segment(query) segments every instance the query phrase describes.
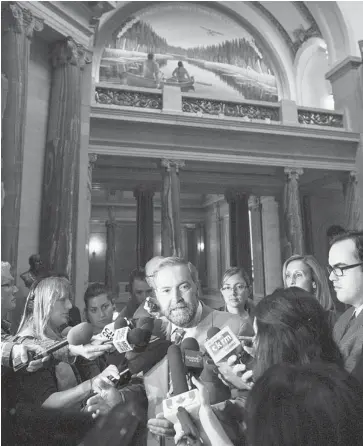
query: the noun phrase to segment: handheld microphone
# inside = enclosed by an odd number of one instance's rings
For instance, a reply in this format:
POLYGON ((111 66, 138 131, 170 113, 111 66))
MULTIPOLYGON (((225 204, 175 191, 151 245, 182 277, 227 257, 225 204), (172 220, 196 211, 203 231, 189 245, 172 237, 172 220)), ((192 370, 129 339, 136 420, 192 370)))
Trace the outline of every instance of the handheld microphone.
POLYGON ((199 342, 194 338, 185 338, 182 342, 180 346, 184 362, 187 372, 189 376, 195 376, 197 379, 201 373, 203 369, 203 355, 200 351, 199 342))
MULTIPOLYGON (((83 322, 70 329, 67 335, 67 339, 60 342, 54 344, 43 352, 31 357, 29 362, 35 360, 42 359, 68 345, 82 345, 87 344, 91 341, 93 333, 93 328, 91 324, 87 322, 83 322)), ((22 364, 13 367, 15 371, 17 371, 27 367, 29 364, 22 364)))
POLYGON ((163 409, 164 417, 174 424, 178 421, 177 415, 179 407, 184 407, 188 412, 190 414, 198 417, 200 402, 199 392, 197 389, 189 390, 186 377, 186 373, 181 351, 179 346, 173 344, 168 349, 167 355, 173 388, 173 397, 163 400, 163 409))
POLYGON ((204 345, 208 353, 214 362, 217 363, 227 359, 231 354, 239 354, 235 350, 241 350, 241 346, 240 342, 237 337, 228 326, 221 328, 213 327, 207 331, 207 340, 204 345))
POLYGON ((94 340, 98 340, 106 342, 112 342, 114 337, 115 333, 116 330, 124 327, 128 327, 133 328, 133 326, 131 322, 125 318, 121 317, 118 317, 115 321, 105 326, 100 334, 94 336, 93 338, 94 340))
POLYGON ((202 372, 200 376, 200 381, 204 384, 208 391, 211 405, 219 403, 227 400, 231 398, 231 392, 229 387, 227 386, 219 379, 218 374, 219 372, 217 367, 211 359, 205 358, 204 361, 204 367, 202 372))
POLYGON ((150 340, 151 336, 151 332, 140 328, 135 328, 130 330, 130 327, 124 327, 116 330, 113 339, 113 344, 119 353, 125 353, 134 350, 139 352, 146 348, 150 340))

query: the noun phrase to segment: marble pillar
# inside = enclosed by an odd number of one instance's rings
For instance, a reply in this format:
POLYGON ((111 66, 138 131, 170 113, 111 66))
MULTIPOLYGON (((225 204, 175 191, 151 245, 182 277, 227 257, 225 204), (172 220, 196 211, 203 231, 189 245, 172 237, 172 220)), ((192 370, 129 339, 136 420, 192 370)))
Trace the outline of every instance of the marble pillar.
POLYGON ((252 263, 251 255, 249 215, 248 202, 248 197, 246 194, 236 191, 230 190, 226 192, 225 197, 229 205, 230 233, 230 266, 236 266, 243 267, 250 276, 252 275, 252 263))
POLYGON ((161 229, 162 245, 162 256, 183 256, 181 244, 181 233, 180 200, 180 188, 179 169, 185 165, 184 161, 177 160, 163 159, 161 163, 163 167, 163 181, 161 197, 161 201, 162 225, 161 229))
POLYGON ((134 196, 137 202, 137 214, 136 218, 137 234, 136 250, 137 264, 138 268, 145 267, 145 265, 153 256, 154 248, 153 250, 154 236, 154 217, 153 200, 154 192, 143 187, 139 187, 134 190, 134 196))
POLYGON ((2 179, 5 191, 2 212, 2 260, 10 262, 13 268, 14 277, 16 277, 17 269, 18 244, 19 232, 23 161, 28 89, 28 69, 31 41, 34 31, 42 31, 44 21, 36 17, 19 3, 15 2, 2 2, 2 49, 1 53, 2 65, 2 70, 8 81, 8 88, 6 105, 2 122, 2 179))
POLYGON ((289 248, 291 255, 296 254, 304 254, 305 250, 303 229, 301 204, 298 179, 299 181, 299 176, 303 174, 303 169, 289 168, 285 168, 284 170, 286 177, 284 189, 284 199, 283 204, 285 229, 289 248))
POLYGON ((262 218, 262 208, 260 198, 255 196, 249 196, 249 207, 251 218, 251 227, 252 249, 253 280, 253 293, 256 300, 261 299, 265 294, 265 279, 264 262, 263 241, 262 218))
POLYGON ((106 254, 105 277, 105 285, 107 289, 112 295, 115 299, 118 289, 116 274, 116 237, 117 223, 115 219, 113 207, 109 207, 108 212, 108 219, 106 222, 106 254))
POLYGON ((85 237, 86 241, 85 248, 85 257, 86 259, 84 271, 84 292, 86 291, 89 281, 89 249, 90 227, 91 222, 92 202, 92 177, 93 169, 97 159, 97 154, 91 153, 88 156, 88 165, 87 188, 86 202, 87 206, 86 219, 88 223, 86 226, 86 233, 85 237))
POLYGON ((345 202, 345 221, 344 228, 352 230, 357 230, 359 226, 360 216, 359 200, 358 191, 358 182, 357 173, 354 171, 348 173, 346 183, 344 188, 345 202))
POLYGON ((282 277, 282 260, 281 255, 280 232, 279 207, 278 204, 273 196, 263 196, 259 198, 261 203, 262 225, 263 253, 265 285, 265 294, 270 294, 277 288, 283 286, 282 277))
POLYGON ((81 112, 81 93, 82 69, 88 61, 86 51, 83 47, 77 44, 70 36, 65 39, 57 42, 52 46, 51 59, 53 70, 46 145, 40 237, 40 253, 47 269, 67 274, 73 286, 75 286, 76 266, 76 243, 78 210, 81 112))

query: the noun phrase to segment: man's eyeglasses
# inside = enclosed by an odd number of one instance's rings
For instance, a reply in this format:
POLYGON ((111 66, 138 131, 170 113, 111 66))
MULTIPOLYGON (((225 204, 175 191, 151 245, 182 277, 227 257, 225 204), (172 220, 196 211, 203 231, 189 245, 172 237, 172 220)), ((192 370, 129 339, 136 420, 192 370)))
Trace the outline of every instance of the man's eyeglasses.
POLYGON ((340 277, 344 275, 344 271, 347 270, 363 265, 363 262, 362 262, 351 265, 350 265, 339 267, 332 267, 329 265, 327 266, 327 270, 329 275, 333 272, 335 276, 340 277))

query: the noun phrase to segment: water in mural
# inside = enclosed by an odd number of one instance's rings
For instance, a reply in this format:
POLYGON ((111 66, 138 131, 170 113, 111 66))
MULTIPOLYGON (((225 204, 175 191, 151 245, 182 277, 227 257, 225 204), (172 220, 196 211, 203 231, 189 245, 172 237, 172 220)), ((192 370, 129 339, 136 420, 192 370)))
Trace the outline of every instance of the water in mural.
POLYGON ((269 61, 258 43, 244 28, 228 17, 207 7, 186 2, 176 3, 160 4, 146 9, 122 23, 112 45, 104 50, 100 70, 100 82, 149 88, 161 88, 165 85, 179 85, 183 92, 195 92, 200 97, 216 97, 227 100, 242 99, 265 101, 278 101, 276 80, 269 61))

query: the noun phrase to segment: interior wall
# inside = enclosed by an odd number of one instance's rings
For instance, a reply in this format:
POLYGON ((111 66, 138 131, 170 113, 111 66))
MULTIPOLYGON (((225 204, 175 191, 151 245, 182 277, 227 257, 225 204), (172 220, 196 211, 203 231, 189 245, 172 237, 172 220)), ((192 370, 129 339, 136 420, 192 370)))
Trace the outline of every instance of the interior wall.
POLYGON ((14 323, 19 320, 28 290, 19 276, 29 268, 28 260, 29 256, 38 252, 39 244, 39 232, 41 213, 42 185, 43 179, 44 160, 51 81, 51 68, 49 62, 49 49, 47 43, 34 33, 30 49, 29 73, 28 78, 28 97, 26 119, 22 185, 21 197, 20 220, 18 250, 18 270, 17 285, 19 289, 17 308, 13 313, 14 323))

